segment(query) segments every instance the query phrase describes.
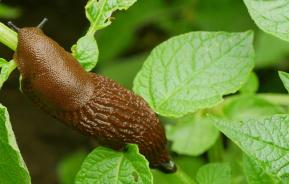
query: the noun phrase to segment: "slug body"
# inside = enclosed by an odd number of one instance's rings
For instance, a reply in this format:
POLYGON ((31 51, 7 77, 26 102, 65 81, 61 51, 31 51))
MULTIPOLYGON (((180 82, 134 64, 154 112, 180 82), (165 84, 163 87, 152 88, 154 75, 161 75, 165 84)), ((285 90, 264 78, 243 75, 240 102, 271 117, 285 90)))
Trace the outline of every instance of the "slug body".
POLYGON ((83 133, 93 137, 102 145, 118 150, 123 149, 126 144, 133 143, 138 145, 141 153, 148 159, 151 167, 160 169, 165 172, 173 172, 177 169, 174 164, 170 159, 166 146, 167 141, 165 135, 164 130, 156 115, 142 98, 136 95, 132 92, 124 88, 114 81, 102 76, 92 73, 86 72, 74 57, 55 42, 44 34, 40 28, 23 28, 18 30, 18 45, 14 55, 14 59, 22 76, 21 84, 23 93, 44 110, 51 115, 66 124, 74 127, 83 133))

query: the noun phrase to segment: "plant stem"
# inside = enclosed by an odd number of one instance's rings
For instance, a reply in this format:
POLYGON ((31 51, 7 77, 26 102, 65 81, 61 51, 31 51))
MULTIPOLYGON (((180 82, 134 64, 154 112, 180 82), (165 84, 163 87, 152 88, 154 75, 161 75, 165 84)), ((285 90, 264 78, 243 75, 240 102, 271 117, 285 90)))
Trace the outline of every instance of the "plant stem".
POLYGON ((4 24, 0 22, 0 42, 2 43, 14 51, 16 50, 18 40, 17 39, 17 34, 16 32, 12 30, 4 24))
POLYGON ((223 143, 223 139, 221 135, 220 134, 215 144, 209 149, 208 154, 208 158, 210 162, 221 162, 223 159, 224 147, 223 143))
POLYGON ((289 95, 287 94, 270 93, 269 93, 259 93, 261 94, 257 94, 257 96, 261 97, 272 103, 280 105, 289 106, 289 95))
POLYGON ((184 171, 183 172, 181 168, 180 169, 179 167, 176 173, 174 173, 175 177, 179 178, 182 183, 187 184, 196 184, 194 180, 185 173, 184 172, 184 171))

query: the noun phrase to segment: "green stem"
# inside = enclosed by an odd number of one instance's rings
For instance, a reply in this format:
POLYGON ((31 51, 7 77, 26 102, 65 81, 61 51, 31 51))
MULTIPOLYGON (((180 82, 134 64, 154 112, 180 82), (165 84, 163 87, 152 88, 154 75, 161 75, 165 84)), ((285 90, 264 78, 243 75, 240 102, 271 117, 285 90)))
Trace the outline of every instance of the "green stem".
POLYGON ((289 106, 289 95, 287 94, 270 93, 259 93, 261 94, 257 94, 257 96, 261 97, 274 104, 282 105, 285 106, 289 106))
POLYGON ((187 184, 196 184, 196 182, 183 171, 181 170, 183 169, 179 168, 178 169, 176 173, 174 173, 175 177, 179 178, 180 181, 182 181, 182 183, 187 184))
POLYGON ((0 22, 0 42, 2 43, 14 51, 16 50, 18 40, 17 39, 17 34, 16 32, 12 30, 4 24, 0 22))
MULTIPOLYGON (((258 93, 260 94, 256 94, 256 96, 264 99, 272 103, 273 104, 285 106, 289 107, 289 96, 288 94, 274 93, 258 93)), ((233 100, 241 96, 239 95, 235 95, 225 98, 223 102, 216 106, 210 109, 207 109, 207 111, 217 115, 222 115, 223 111, 222 111, 224 106, 229 103, 233 100)))

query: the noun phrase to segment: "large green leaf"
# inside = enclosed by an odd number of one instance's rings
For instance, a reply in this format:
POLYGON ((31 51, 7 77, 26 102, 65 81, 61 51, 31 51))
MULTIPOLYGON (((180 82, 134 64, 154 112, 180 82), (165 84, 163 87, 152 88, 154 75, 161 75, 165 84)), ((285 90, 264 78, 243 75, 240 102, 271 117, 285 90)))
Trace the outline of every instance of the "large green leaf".
POLYGON ((288 73, 279 71, 279 75, 287 91, 289 92, 289 74, 288 73))
POLYGON ((14 134, 10 123, 9 116, 7 110, 4 106, 0 105, 0 183, 3 184, 30 184, 31 182, 30 178, 29 173, 23 160, 16 142, 14 134))
POLYGON ((230 184, 231 182, 231 172, 230 165, 225 163, 212 163, 205 165, 200 168, 197 173, 196 179, 198 183, 199 184, 230 184))
POLYGON ((288 141, 289 129, 289 115, 275 115, 271 117, 259 118, 252 119, 243 121, 230 121, 216 118, 212 118, 215 126, 227 136, 234 142, 249 156, 260 163, 260 166, 265 169, 269 173, 281 177, 289 174, 289 167, 288 163, 289 155, 289 145, 288 141))
POLYGON ((260 167, 258 162, 257 162, 253 159, 245 155, 243 157, 243 165, 245 174, 247 178, 248 183, 251 184, 275 184, 279 183, 279 179, 267 173, 260 167))
POLYGON ((145 62, 142 69, 138 74, 134 82, 134 91, 139 95, 143 97, 156 112, 164 116, 175 117, 180 117, 203 108, 211 107, 222 101, 222 96, 228 94, 236 92, 246 81, 250 72, 253 67, 254 52, 252 43, 253 41, 253 35, 250 30, 249 32, 239 33, 211 32, 195 32, 189 33, 175 37, 163 43, 154 49, 149 57, 145 62))
POLYGON ((244 0, 245 3, 248 9, 251 16, 257 25, 264 31, 280 38, 284 40, 289 41, 289 24, 288 20, 289 14, 289 1, 287 0, 244 0))
POLYGON ((76 184, 101 184, 105 183, 124 184, 134 183, 139 184, 152 184, 152 175, 150 171, 148 162, 138 151, 138 147, 135 145, 129 145, 127 152, 117 152, 108 148, 100 147, 95 149, 85 160, 81 168, 76 177, 76 184))
POLYGON ((173 142, 172 146, 172 150, 180 154, 190 155, 193 156, 197 156, 202 154, 210 148, 216 141, 219 135, 219 131, 212 125, 209 118, 204 117, 200 117, 197 115, 190 115, 180 119, 177 124, 167 126, 167 138, 173 142))

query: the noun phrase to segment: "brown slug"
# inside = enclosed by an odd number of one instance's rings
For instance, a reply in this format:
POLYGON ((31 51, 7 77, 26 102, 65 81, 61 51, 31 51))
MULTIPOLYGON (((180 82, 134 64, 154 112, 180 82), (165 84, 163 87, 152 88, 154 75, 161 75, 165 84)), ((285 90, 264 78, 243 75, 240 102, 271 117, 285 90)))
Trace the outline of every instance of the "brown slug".
POLYGON ((44 34, 40 28, 45 21, 44 21, 37 27, 15 28, 18 32, 18 44, 13 58, 16 62, 19 70, 22 76, 21 85, 23 93, 34 102, 42 109, 60 121, 79 130, 84 134, 91 136, 97 140, 100 145, 106 146, 116 150, 120 150, 124 148, 126 144, 132 143, 138 145, 141 152, 149 162, 152 168, 157 168, 164 172, 169 173, 176 171, 176 167, 173 161, 171 161, 166 145, 167 141, 165 135, 164 129, 155 113, 148 105, 143 98, 126 89, 114 81, 102 76, 92 73, 86 72, 75 58, 50 38, 44 34))

